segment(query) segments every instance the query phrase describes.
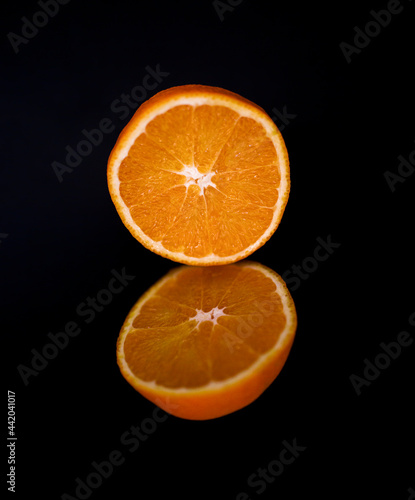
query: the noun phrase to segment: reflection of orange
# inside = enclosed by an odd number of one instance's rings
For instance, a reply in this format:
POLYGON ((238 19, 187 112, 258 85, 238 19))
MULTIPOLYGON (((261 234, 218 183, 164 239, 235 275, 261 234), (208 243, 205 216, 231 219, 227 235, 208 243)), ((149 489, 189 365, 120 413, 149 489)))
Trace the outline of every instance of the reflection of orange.
POLYGON ((140 393, 165 410, 179 417, 198 420, 208 419, 226 415, 251 403, 271 384, 285 363, 295 336, 297 317, 293 301, 285 284, 279 275, 261 264, 245 261, 234 265, 211 267, 194 267, 182 266, 171 271, 148 290, 133 307, 126 319, 119 336, 117 346, 117 360, 123 376, 140 393))
POLYGON ((218 88, 199 85, 186 85, 168 89, 157 94, 142 105, 120 135, 108 161, 108 184, 112 199, 123 222, 133 235, 147 248, 167 258, 187 264, 204 266, 231 263, 244 258, 264 244, 275 231, 282 217, 288 198, 290 186, 288 154, 283 139, 275 124, 262 108, 234 93, 218 88))

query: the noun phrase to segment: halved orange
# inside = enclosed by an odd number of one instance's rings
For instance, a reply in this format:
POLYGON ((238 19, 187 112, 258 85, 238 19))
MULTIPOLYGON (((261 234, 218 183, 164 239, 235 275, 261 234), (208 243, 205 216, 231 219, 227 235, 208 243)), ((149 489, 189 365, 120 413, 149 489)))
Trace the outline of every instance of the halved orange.
POLYGON ((235 262, 246 257, 263 245, 273 234, 280 222, 289 196, 290 184, 288 154, 282 137, 276 125, 262 108, 235 93, 219 88, 200 85, 183 85, 160 92, 141 105, 120 135, 111 153, 108 163, 108 184, 111 197, 123 222, 135 238, 147 248, 171 260, 191 265, 209 266, 235 262))
POLYGON ((226 266, 204 267, 181 266, 172 270, 149 289, 132 308, 123 325, 117 343, 117 361, 123 376, 137 391, 167 412, 182 418, 197 420, 211 419, 231 413, 253 402, 276 379, 288 356, 296 333, 297 317, 293 300, 282 278, 272 270, 256 262, 244 261, 226 266))

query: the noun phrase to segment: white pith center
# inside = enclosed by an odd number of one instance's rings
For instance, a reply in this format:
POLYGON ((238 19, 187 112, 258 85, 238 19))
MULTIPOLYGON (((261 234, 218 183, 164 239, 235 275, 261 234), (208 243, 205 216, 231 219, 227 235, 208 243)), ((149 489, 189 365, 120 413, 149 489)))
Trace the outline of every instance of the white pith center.
POLYGON ((196 166, 184 166, 183 170, 177 173, 186 177, 186 181, 184 185, 185 185, 187 189, 190 185, 195 185, 199 186, 200 190, 199 195, 204 195, 204 189, 210 186, 216 189, 216 185, 212 182, 212 178, 215 174, 215 172, 212 172, 205 174, 200 173, 196 166))
POLYGON ((217 320, 220 316, 227 315, 222 311, 226 308, 225 307, 221 309, 217 307, 213 307, 209 312, 204 312, 204 311, 200 309, 196 309, 197 314, 193 317, 190 319, 194 319, 199 322, 197 323, 199 324, 202 322, 206 321, 210 321, 215 325, 217 324, 217 320))

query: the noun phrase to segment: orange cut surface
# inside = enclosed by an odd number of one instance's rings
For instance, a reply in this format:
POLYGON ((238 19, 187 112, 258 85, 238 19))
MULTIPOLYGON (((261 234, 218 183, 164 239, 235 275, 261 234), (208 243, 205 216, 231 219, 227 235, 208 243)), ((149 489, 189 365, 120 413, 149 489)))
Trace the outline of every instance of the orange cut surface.
POLYGON ((262 108, 238 95, 220 88, 197 85, 186 85, 162 91, 141 105, 120 135, 108 161, 108 184, 111 197, 123 222, 137 240, 147 248, 174 261, 192 265, 208 266, 235 262, 251 254, 269 239, 279 225, 288 199, 290 184, 288 155, 282 136, 273 121, 262 108))
POLYGON ((231 413, 251 403, 273 382, 285 363, 295 336, 297 318, 293 300, 283 280, 277 273, 258 263, 245 261, 227 266, 201 267, 182 266, 171 271, 154 285, 139 299, 126 318, 117 342, 117 361, 123 376, 141 394, 168 412, 182 418, 199 420, 215 418, 231 413))

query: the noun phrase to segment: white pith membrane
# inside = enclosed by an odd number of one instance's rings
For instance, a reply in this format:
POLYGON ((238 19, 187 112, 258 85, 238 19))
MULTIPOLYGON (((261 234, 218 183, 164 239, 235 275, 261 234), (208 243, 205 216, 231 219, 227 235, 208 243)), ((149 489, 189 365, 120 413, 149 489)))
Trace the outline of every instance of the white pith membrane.
POLYGON ((213 307, 210 311, 206 312, 200 309, 196 309, 196 316, 195 316, 190 319, 198 321, 197 326, 201 323, 205 321, 209 321, 213 323, 214 326, 215 324, 216 326, 218 317, 223 316, 226 314, 222 311, 224 311, 225 307, 221 309, 217 307, 213 307))
POLYGON ((211 180, 215 173, 216 172, 210 172, 206 174, 200 173, 196 166, 189 166, 185 165, 183 170, 177 173, 177 174, 186 176, 186 181, 184 185, 187 190, 190 185, 195 185, 200 188, 199 195, 204 195, 204 190, 209 186, 217 188, 215 184, 211 180))
MULTIPOLYGON (((271 279, 276 287, 276 293, 281 299, 283 308, 283 312, 286 319, 285 327, 274 346, 266 352, 258 357, 253 363, 244 370, 234 376, 229 378, 225 381, 212 381, 203 386, 195 388, 189 388, 185 387, 177 388, 171 388, 158 384, 154 381, 145 381, 137 377, 130 369, 125 359, 124 346, 125 340, 129 331, 134 330, 133 323, 134 319, 138 316, 141 309, 148 299, 157 294, 157 292, 171 276, 170 273, 158 283, 151 288, 148 295, 146 294, 137 302, 129 314, 128 320, 126 321, 120 334, 121 341, 120 354, 119 359, 130 380, 136 388, 142 388, 162 390, 165 395, 179 393, 177 392, 188 393, 214 390, 217 388, 224 388, 232 385, 245 378, 250 374, 259 371, 268 358, 275 354, 278 350, 282 350, 293 335, 289 335, 292 331, 293 325, 296 321, 296 315, 290 311, 288 304, 292 304, 292 299, 283 281, 278 279, 274 274, 259 264, 252 262, 247 262, 239 265, 260 271, 267 277, 271 279)), ((215 307, 207 312, 197 309, 196 316, 189 317, 189 321, 197 321, 196 329, 204 321, 210 321, 215 325, 220 317, 226 315, 225 308, 221 308, 215 307)), ((184 267, 175 269, 173 272, 179 273, 184 267)))
MULTIPOLYGON (((273 209, 273 217, 269 226, 259 238, 249 246, 234 254, 223 258, 213 252, 202 257, 194 257, 184 252, 170 250, 163 245, 162 241, 157 241, 148 236, 135 222, 128 207, 121 196, 120 191, 119 169, 122 162, 127 156, 136 139, 145 132, 148 124, 156 117, 165 113, 174 107, 184 105, 189 105, 195 107, 205 105, 228 107, 236 112, 242 117, 251 118, 263 126, 268 138, 272 141, 276 151, 280 176, 280 182, 277 192, 286 193, 289 188, 289 175, 287 171, 285 162, 286 152, 283 140, 271 119, 261 113, 257 109, 248 107, 223 96, 199 96, 183 97, 179 96, 173 102, 170 100, 159 105, 148 113, 146 117, 142 119, 134 131, 125 141, 112 160, 111 183, 113 188, 112 193, 121 207, 124 224, 133 232, 137 232, 143 240, 148 242, 152 250, 174 260, 192 265, 206 264, 218 262, 225 263, 237 261, 250 254, 261 246, 262 242, 267 240, 273 232, 287 201, 284 196, 279 196, 274 207, 264 207, 273 209)), ((199 186, 199 195, 204 197, 206 189, 211 188, 219 191, 215 183, 215 171, 204 174, 199 171, 195 165, 183 165, 183 170, 174 173, 185 178, 186 191, 193 185, 199 186)))

